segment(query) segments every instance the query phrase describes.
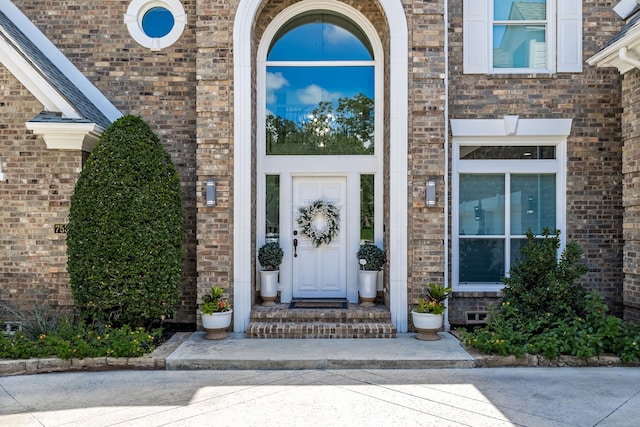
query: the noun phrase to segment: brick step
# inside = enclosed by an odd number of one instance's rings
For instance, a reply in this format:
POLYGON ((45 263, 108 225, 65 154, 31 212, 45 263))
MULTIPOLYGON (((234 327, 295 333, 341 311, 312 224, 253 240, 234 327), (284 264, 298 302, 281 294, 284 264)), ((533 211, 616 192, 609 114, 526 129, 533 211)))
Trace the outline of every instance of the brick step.
POLYGON ((315 322, 259 322, 251 321, 247 328, 246 338, 285 339, 340 339, 353 338, 362 339, 385 338, 396 338, 396 329, 390 322, 386 323, 357 323, 315 322))
POLYGON ((363 308, 356 304, 349 304, 348 309, 289 309, 287 304, 281 304, 275 307, 271 307, 253 306, 250 318, 250 322, 296 323, 332 323, 357 324, 366 323, 380 324, 391 323, 391 314, 387 308, 381 305, 369 308, 363 308))

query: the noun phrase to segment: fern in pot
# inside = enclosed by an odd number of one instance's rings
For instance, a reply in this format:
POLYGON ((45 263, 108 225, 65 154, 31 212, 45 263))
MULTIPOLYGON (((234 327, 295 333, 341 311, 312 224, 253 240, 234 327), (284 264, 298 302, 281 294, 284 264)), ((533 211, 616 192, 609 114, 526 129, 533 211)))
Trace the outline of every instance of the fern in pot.
POLYGON ((427 294, 425 298, 419 298, 418 303, 412 311, 412 317, 414 326, 418 332, 416 339, 429 341, 441 339, 437 332, 442 328, 444 321, 445 302, 451 292, 451 288, 447 288, 435 283, 427 284, 427 294))
POLYGON ((279 267, 282 262, 284 252, 277 242, 269 242, 260 247, 258 251, 258 260, 262 268, 260 272, 260 291, 263 306, 276 306, 275 301, 277 294, 279 285, 278 281, 279 273, 279 267))

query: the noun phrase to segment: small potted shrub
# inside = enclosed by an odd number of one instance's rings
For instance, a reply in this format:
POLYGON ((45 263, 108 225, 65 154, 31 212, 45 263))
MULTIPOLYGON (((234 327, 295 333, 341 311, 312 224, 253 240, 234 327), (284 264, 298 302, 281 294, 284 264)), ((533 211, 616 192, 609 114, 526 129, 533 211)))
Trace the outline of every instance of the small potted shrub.
POLYGON ((223 296, 224 290, 218 286, 214 286, 207 294, 203 295, 203 303, 201 307, 201 314, 202 326, 207 332, 204 337, 206 339, 222 339, 228 336, 226 329, 230 326, 233 312, 231 305, 223 296))
POLYGON ((260 293, 263 301, 262 306, 274 306, 279 286, 278 280, 279 274, 279 267, 282 262, 283 256, 283 251, 277 242, 269 242, 260 247, 258 251, 258 260, 263 269, 260 272, 260 293))
POLYGON ((414 326, 418 332, 415 339, 424 340, 439 340, 440 336, 437 333, 443 326, 445 306, 444 302, 448 297, 452 288, 446 288, 438 284, 433 283, 427 285, 427 298, 418 298, 418 303, 412 311, 412 317, 414 326))
POLYGON ((362 244, 357 253, 357 257, 360 267, 358 278, 358 287, 360 298, 362 301, 361 306, 375 306, 374 301, 377 294, 377 283, 378 273, 383 267, 386 262, 386 252, 374 244, 362 244))

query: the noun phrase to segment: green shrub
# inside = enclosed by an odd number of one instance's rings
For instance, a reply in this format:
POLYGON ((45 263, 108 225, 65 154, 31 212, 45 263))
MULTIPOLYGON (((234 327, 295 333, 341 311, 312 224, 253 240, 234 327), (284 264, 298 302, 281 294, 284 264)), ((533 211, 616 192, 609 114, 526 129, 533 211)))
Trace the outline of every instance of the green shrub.
POLYGON ((510 277, 504 279, 506 286, 500 307, 490 309, 490 321, 486 326, 477 328, 472 332, 461 332, 461 338, 464 343, 488 354, 510 355, 541 354, 548 358, 555 358, 561 355, 571 355, 581 357, 590 357, 605 353, 615 353, 626 363, 640 359, 640 326, 606 314, 608 308, 596 290, 589 293, 573 282, 588 270, 580 260, 582 250, 575 242, 568 243, 558 262, 556 256, 559 245, 559 234, 552 235, 545 229, 543 239, 536 239, 531 232, 527 232, 527 244, 523 247, 521 258, 510 271, 510 277))
POLYGON ((367 244, 369 243, 360 245, 360 246, 356 256, 359 262, 360 270, 377 271, 381 270, 386 262, 386 254, 384 250, 373 244, 367 244))
POLYGON ((269 242, 260 247, 258 253, 258 259, 261 266, 266 270, 272 271, 277 270, 282 262, 283 256, 284 254, 282 249, 277 242, 269 242))
POLYGON ((101 328, 91 325, 81 324, 73 326, 65 318, 58 326, 55 331, 32 338, 19 331, 12 335, 0 333, 0 359, 25 359, 43 357, 57 356, 63 359, 93 357, 138 357, 150 352, 154 349, 154 343, 159 337, 161 333, 160 328, 148 333, 144 328, 132 328, 126 325, 120 328, 114 328, 108 325, 101 328))
POLYGON ((76 185, 71 201, 67 241, 68 267, 74 300, 83 318, 90 322, 120 325, 140 325, 173 313, 180 296, 183 249, 183 220, 179 178, 168 154, 163 148, 159 139, 139 117, 126 116, 119 119, 105 130, 98 145, 86 163, 76 185))

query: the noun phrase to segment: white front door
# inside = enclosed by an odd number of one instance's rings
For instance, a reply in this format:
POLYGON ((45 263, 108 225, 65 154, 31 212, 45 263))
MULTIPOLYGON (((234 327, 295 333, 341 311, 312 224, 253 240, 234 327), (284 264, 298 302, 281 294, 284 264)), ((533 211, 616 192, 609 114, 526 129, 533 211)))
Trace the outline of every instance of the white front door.
POLYGON ((348 225, 346 217, 347 207, 347 176, 330 177, 322 176, 294 176, 292 184, 292 212, 293 238, 297 240, 292 266, 293 298, 347 298, 347 272, 346 268, 348 225), (331 203, 340 210, 340 229, 338 235, 333 238, 329 244, 323 244, 316 248, 309 238, 303 235, 297 223, 300 208, 305 208, 318 199, 331 203))

